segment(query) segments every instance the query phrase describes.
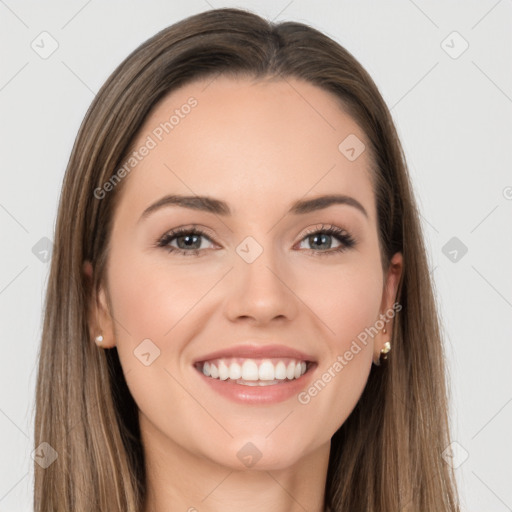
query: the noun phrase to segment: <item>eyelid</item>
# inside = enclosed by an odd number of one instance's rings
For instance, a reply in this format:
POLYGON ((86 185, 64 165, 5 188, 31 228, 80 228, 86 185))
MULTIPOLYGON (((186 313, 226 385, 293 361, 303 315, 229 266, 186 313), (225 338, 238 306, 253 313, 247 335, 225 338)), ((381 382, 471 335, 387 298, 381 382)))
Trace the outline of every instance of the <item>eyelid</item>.
POLYGON ((186 224, 171 229, 164 233, 159 239, 160 240, 167 236, 167 235, 176 236, 182 233, 196 232, 209 239, 214 243, 215 237, 213 230, 198 224, 186 224))
POLYGON ((323 223, 319 223, 312 227, 305 230, 301 236, 301 240, 307 236, 314 234, 321 231, 328 230, 332 229, 338 231, 348 234, 350 234, 349 231, 342 227, 327 223, 327 224, 323 223))

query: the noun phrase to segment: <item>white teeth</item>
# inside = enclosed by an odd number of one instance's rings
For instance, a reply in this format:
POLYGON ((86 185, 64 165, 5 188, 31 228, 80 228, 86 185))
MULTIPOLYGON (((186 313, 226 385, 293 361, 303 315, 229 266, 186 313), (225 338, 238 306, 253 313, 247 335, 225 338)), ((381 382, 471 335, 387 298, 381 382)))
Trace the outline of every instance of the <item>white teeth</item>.
POLYGON ((281 361, 279 361, 275 368, 275 379, 282 380, 286 379, 286 368, 285 364, 281 361))
POLYGON ((229 378, 229 370, 228 366, 223 362, 225 361, 220 361, 218 370, 219 372, 219 376, 220 380, 225 380, 229 378))
MULTIPOLYGON (((242 367, 242 379, 245 380, 249 380, 254 381, 258 380, 259 375, 258 372, 258 368, 257 364, 253 361, 246 360, 243 364, 242 367)), ((214 377, 214 375, 210 376, 214 377)))
POLYGON ((295 364, 294 362, 290 362, 287 367, 286 375, 289 380, 293 379, 294 377, 295 364))
POLYGON ((213 378, 217 378, 219 377, 219 373, 217 367, 213 364, 211 364, 210 367, 210 376, 213 378))
POLYGON ((274 372, 275 374, 274 365, 269 361, 264 361, 259 367, 259 380, 270 381, 274 380, 274 372))
POLYGON ((229 367, 229 378, 232 380, 236 380, 241 378, 242 374, 241 366, 238 363, 234 362, 229 367))
POLYGON ((259 380, 257 381, 238 381, 237 384, 239 384, 253 387, 256 386, 269 386, 274 385, 279 383, 280 382, 276 380, 270 381, 265 381, 259 380))
POLYGON ((288 358, 280 359, 256 359, 225 358, 203 363, 202 368, 203 374, 216 379, 238 381, 239 384, 252 385, 271 385, 280 383, 280 381, 297 379, 306 372, 307 366, 306 361, 292 360, 288 358))

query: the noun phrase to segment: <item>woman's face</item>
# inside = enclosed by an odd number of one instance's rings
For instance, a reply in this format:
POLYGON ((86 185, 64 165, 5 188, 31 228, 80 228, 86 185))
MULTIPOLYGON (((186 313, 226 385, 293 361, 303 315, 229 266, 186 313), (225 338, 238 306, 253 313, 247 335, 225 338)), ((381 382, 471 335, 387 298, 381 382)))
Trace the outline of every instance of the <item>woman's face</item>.
POLYGON ((389 335, 381 334, 381 317, 392 307, 400 274, 400 253, 394 256, 397 269, 384 275, 379 251, 375 200, 369 174, 370 158, 366 136, 330 94, 310 84, 292 79, 269 81, 221 78, 189 84, 167 96, 148 117, 132 148, 137 152, 126 168, 121 198, 115 213, 108 260, 106 288, 101 289, 98 329, 103 333, 105 347, 117 346, 127 384, 139 408, 142 437, 156 441, 161 450, 174 449, 229 467, 285 468, 326 445, 353 409, 363 390, 372 364, 389 335), (341 196, 339 201, 311 201, 325 196, 341 196), (380 332, 372 337, 366 330, 377 324, 380 332), (107 292, 111 309, 107 311, 107 292))

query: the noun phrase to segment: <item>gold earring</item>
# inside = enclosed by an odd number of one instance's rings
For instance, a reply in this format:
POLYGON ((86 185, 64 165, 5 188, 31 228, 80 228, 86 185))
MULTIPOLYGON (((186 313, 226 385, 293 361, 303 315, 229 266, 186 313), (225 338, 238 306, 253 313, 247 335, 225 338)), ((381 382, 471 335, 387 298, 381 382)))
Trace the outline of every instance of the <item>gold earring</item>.
POLYGON ((95 339, 96 344, 99 346, 101 346, 103 341, 103 337, 100 333, 100 335, 98 335, 95 339))
POLYGON ((380 366, 383 360, 387 360, 388 356, 388 352, 389 353, 391 349, 391 345, 389 341, 388 341, 386 342, 385 342, 383 347, 380 352, 380 354, 378 360, 373 363, 377 366, 380 366))
POLYGON ((384 347, 381 349, 380 354, 379 360, 386 360, 391 349, 391 345, 389 341, 388 341, 384 343, 384 347))
MULTIPOLYGON (((380 352, 379 359, 375 362, 373 363, 377 366, 380 366, 383 360, 387 360, 388 356, 388 354, 391 350, 391 346, 390 341, 386 341, 388 342, 385 342, 383 347, 380 352)), ((387 330, 385 326, 382 331, 384 335, 385 334, 387 333, 387 330)))

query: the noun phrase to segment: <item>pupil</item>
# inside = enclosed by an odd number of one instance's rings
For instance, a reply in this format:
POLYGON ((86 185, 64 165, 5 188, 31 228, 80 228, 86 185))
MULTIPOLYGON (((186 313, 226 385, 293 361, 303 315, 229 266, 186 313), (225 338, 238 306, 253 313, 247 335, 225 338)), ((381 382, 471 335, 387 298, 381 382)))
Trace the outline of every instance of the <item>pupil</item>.
POLYGON ((178 238, 178 245, 180 246, 179 240, 184 240, 185 247, 191 248, 189 247, 195 243, 197 243, 197 239, 200 237, 197 235, 185 235, 183 236, 178 238), (191 239, 195 238, 196 240, 195 242, 191 239))
POLYGON ((320 245, 325 245, 327 249, 330 248, 329 237, 331 236, 324 234, 317 234, 310 237, 310 242, 313 246, 319 238, 323 240, 323 242, 320 242, 320 245))

